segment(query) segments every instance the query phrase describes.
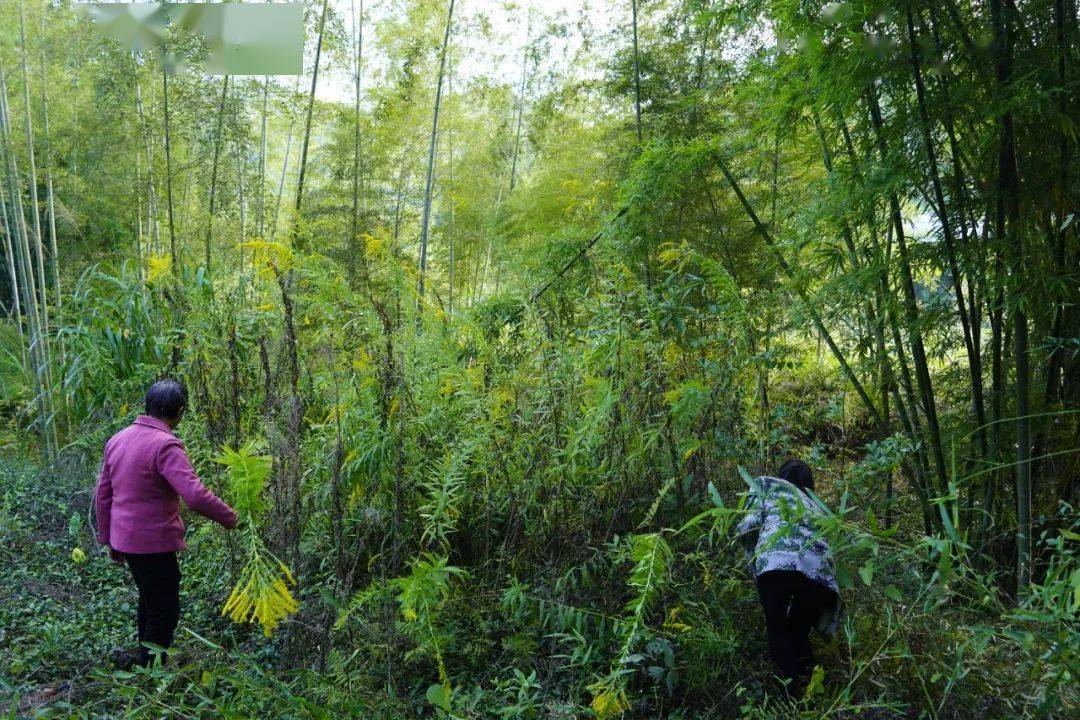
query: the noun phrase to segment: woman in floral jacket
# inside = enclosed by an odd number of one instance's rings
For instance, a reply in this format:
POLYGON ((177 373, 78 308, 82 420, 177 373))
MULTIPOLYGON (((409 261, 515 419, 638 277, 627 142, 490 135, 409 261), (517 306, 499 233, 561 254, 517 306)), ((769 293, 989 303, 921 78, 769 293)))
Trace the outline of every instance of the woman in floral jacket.
POLYGON ((748 498, 745 517, 737 529, 751 558, 759 596, 765 615, 769 654, 792 694, 798 694, 815 664, 809 641, 809 633, 812 627, 828 638, 835 633, 840 610, 840 600, 831 553, 827 542, 818 535, 814 521, 824 513, 817 500, 808 494, 814 487, 811 469, 802 460, 792 459, 783 464, 775 477, 759 477, 748 498))

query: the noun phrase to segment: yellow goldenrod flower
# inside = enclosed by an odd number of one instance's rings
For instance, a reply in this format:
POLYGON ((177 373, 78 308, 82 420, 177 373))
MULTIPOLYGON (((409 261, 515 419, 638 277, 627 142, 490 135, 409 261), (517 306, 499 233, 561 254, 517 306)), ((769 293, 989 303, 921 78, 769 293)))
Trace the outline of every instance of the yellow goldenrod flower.
POLYGON ((625 712, 629 707, 629 703, 623 690, 607 689, 596 695, 589 705, 601 720, 619 715, 625 712))

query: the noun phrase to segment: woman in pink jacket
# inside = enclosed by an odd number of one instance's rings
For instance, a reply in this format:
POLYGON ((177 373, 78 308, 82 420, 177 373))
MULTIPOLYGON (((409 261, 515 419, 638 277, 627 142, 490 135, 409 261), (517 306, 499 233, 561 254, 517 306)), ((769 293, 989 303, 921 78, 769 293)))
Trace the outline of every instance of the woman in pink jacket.
POLYGON ((180 613, 179 595, 180 579, 177 552, 185 549, 184 526, 179 514, 179 498, 183 499, 188 507, 229 529, 236 527, 237 514, 203 485, 191 465, 182 442, 172 434, 188 406, 184 386, 172 379, 153 383, 145 395, 145 413, 106 443, 96 494, 99 542, 108 546, 111 559, 119 564, 127 563, 139 592, 137 634, 140 647, 138 662, 146 666, 153 658, 145 642, 166 649, 170 646, 180 613))

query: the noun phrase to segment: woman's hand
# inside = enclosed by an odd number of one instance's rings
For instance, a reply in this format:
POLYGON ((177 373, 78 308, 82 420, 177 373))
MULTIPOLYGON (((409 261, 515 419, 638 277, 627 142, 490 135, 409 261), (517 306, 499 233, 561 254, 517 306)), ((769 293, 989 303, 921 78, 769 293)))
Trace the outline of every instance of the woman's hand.
POLYGON ((118 565, 124 565, 124 557, 122 553, 110 547, 109 550, 109 554, 110 560, 114 563, 118 565))
POLYGON ((227 530, 233 530, 237 528, 239 524, 239 514, 230 508, 229 509, 232 515, 231 516, 231 520, 222 523, 222 526, 227 530))

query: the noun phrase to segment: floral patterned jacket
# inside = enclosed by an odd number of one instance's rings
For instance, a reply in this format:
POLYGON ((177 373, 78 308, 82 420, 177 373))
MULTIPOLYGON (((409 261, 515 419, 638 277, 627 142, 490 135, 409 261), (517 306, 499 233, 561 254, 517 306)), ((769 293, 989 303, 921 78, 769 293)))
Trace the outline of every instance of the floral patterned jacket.
POLYGON ((736 529, 743 541, 754 576, 773 570, 793 570, 832 590, 836 597, 835 605, 827 609, 815 626, 823 635, 830 636, 835 633, 840 613, 839 589, 835 577, 835 569, 829 545, 816 531, 815 521, 824 512, 817 501, 804 493, 794 485, 782 479, 770 477, 759 477, 752 486, 746 507, 746 515, 736 529))

